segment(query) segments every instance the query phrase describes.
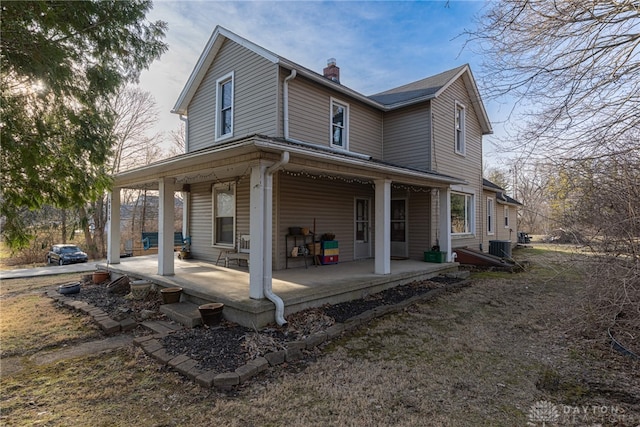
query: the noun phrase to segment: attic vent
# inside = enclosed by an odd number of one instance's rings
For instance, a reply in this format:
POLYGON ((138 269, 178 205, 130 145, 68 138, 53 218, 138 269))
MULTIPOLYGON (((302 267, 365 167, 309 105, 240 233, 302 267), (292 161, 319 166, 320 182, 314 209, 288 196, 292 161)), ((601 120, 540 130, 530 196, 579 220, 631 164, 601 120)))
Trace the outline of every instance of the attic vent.
POLYGON ((336 58, 329 58, 327 61, 327 67, 323 71, 323 76, 337 83, 340 83, 340 69, 336 65, 336 58))

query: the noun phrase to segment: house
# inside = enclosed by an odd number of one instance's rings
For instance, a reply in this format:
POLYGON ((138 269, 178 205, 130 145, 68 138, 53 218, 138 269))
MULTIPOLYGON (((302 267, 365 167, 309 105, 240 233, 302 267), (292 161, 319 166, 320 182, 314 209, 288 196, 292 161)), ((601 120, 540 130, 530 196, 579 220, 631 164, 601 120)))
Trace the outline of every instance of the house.
MULTIPOLYGON (((118 174, 114 180, 112 207, 119 206, 119 188, 156 188, 160 193, 158 275, 174 274, 172 193, 185 192, 183 234, 190 236, 192 258, 215 262, 238 247, 241 235, 249 238, 249 296, 256 300, 267 298, 276 304, 276 320, 282 324, 282 301, 271 291, 272 271, 303 266, 310 260, 303 256, 323 234, 333 234, 330 252, 319 254, 320 261, 343 263, 372 258, 375 275, 391 274, 391 259, 423 259, 424 252, 436 246, 451 263, 453 249, 460 246, 479 247, 486 241, 485 194, 493 194, 495 204, 511 205, 486 189, 482 176, 482 136, 491 133, 491 126, 468 64, 427 78, 368 97, 340 83, 340 69, 332 58, 322 74, 303 67, 221 27, 216 27, 177 101, 173 110, 186 124, 186 153, 173 158, 118 174), (309 229, 307 235, 298 233, 298 229, 309 229)), ((111 227, 109 263, 119 263, 118 227, 111 227)), ((495 238, 503 232, 495 221, 495 238)), ((111 221, 120 221, 114 208, 111 221)))
POLYGON ((483 194, 486 205, 484 207, 485 216, 484 214, 483 234, 484 238, 482 243, 481 249, 487 246, 484 242, 488 243, 493 240, 508 241, 512 247, 516 246, 518 242, 517 221, 517 210, 522 204, 506 194, 504 189, 493 183, 483 178, 483 194))

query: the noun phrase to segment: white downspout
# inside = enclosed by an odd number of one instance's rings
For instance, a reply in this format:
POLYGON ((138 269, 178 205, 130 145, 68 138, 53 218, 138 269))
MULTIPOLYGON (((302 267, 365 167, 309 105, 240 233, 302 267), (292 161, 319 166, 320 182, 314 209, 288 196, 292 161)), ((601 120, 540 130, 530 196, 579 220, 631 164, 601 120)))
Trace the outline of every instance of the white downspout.
POLYGON ((185 116, 181 114, 179 116, 180 120, 184 123, 185 129, 184 142, 185 140, 184 153, 188 153, 189 151, 189 129, 188 116, 185 116))
POLYGON ((280 161, 271 166, 266 170, 265 177, 264 217, 264 232, 263 257, 264 261, 263 268, 263 289, 265 297, 274 303, 276 308, 275 315, 275 320, 279 326, 283 326, 287 324, 284 314, 284 303, 280 297, 273 293, 272 288, 272 254, 273 228, 272 224, 273 218, 273 174, 289 162, 289 151, 282 152, 280 161))
MULTIPOLYGON (((186 191, 188 192, 183 192, 183 224, 182 228, 183 238, 190 237, 190 211, 189 213, 191 199, 190 192, 186 191)), ((184 115, 180 114, 179 116, 180 120, 184 123, 185 129, 184 140, 185 144, 184 149, 184 153, 189 153, 188 122, 188 117, 184 115)))
POLYGON ((289 81, 294 79, 297 74, 297 70, 293 69, 290 75, 284 79, 283 95, 283 99, 284 127, 284 136, 285 140, 289 140, 289 112, 288 89, 288 85, 289 81))

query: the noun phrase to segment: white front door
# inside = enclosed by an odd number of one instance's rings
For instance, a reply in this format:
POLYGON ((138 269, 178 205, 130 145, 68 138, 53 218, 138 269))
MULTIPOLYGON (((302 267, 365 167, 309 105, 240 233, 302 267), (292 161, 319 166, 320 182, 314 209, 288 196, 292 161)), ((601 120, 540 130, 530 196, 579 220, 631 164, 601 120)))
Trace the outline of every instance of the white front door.
POLYGON ((408 257, 406 213, 406 207, 407 203, 406 199, 393 199, 391 202, 391 257, 395 257, 404 258, 408 257))
POLYGON ((365 198, 355 198, 354 227, 355 231, 354 252, 354 259, 371 258, 370 211, 370 200, 365 198))

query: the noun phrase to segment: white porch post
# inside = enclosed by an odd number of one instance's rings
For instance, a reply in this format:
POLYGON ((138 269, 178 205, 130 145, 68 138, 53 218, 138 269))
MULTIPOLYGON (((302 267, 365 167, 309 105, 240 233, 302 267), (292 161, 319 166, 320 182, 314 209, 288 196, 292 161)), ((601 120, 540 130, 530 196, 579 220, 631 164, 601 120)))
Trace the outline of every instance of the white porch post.
POLYGON ((120 209, 121 205, 120 192, 121 188, 114 187, 109 195, 108 206, 108 224, 107 247, 107 264, 120 264, 120 244, 121 240, 120 229, 120 209))
MULTIPOLYGON (((251 170, 250 181, 250 233, 249 276, 249 296, 253 299, 265 299, 263 286, 264 274, 266 267, 271 271, 271 263, 266 264, 267 253, 266 252, 266 241, 271 242, 271 233, 267 234, 264 209, 265 207, 265 174, 266 166, 260 165, 254 165, 251 170)), ((269 259, 271 259, 271 253, 269 250, 269 259)))
POLYGON ((182 228, 183 238, 190 237, 190 211, 189 213, 191 196, 189 191, 183 191, 183 207, 182 224, 183 224, 182 228))
POLYGON ((173 185, 175 181, 171 178, 161 178, 159 181, 159 209, 158 228, 159 232, 158 237, 158 274, 165 276, 174 275, 174 221, 175 217, 174 206, 174 190, 173 185))
POLYGON ((391 244, 390 236, 391 218, 391 180, 385 179, 375 180, 375 268, 374 270, 375 274, 391 274, 390 252, 391 244))
POLYGON ((439 232, 439 239, 440 251, 446 252, 446 261, 451 263, 451 222, 450 199, 450 188, 439 189, 439 207, 440 207, 438 228, 439 232))

